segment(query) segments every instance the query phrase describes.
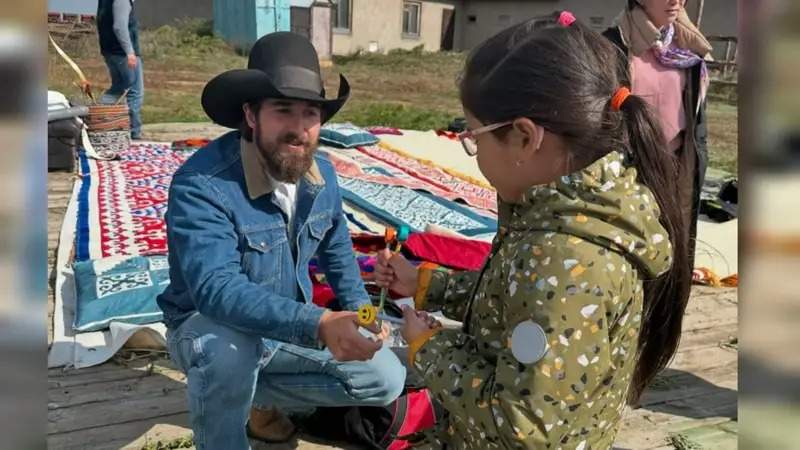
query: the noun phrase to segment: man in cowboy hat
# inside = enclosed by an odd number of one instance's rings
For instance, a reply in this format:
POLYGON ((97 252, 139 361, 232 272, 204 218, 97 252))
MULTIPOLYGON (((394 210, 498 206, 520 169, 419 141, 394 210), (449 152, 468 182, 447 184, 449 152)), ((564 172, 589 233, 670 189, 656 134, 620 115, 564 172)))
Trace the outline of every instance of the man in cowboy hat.
POLYGON ((350 91, 346 79, 340 76, 339 98, 326 100, 316 51, 305 37, 280 31, 260 38, 251 50, 247 70, 230 70, 209 81, 202 94, 202 106, 210 118, 218 124, 237 129, 215 140, 192 156, 173 176, 166 215, 171 283, 158 298, 168 330, 167 337, 170 354, 187 376, 191 423, 197 449, 247 449, 247 435, 267 441, 287 441, 295 427, 281 412, 306 411, 316 406, 388 405, 402 392, 406 369, 389 349, 360 330, 355 309, 370 302, 355 261, 333 166, 326 158, 315 155, 321 124, 329 120, 344 104, 350 91), (314 305, 307 263, 315 253, 344 311, 335 312, 314 305))

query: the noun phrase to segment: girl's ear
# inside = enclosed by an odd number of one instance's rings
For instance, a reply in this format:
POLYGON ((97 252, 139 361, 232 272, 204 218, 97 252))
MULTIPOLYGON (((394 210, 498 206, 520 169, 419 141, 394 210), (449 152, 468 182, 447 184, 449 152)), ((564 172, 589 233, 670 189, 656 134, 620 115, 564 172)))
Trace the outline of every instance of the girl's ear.
POLYGON ((533 155, 540 149, 544 136, 544 128, 528 118, 517 118, 513 123, 514 130, 518 133, 521 138, 521 145, 523 153, 529 155, 533 155))

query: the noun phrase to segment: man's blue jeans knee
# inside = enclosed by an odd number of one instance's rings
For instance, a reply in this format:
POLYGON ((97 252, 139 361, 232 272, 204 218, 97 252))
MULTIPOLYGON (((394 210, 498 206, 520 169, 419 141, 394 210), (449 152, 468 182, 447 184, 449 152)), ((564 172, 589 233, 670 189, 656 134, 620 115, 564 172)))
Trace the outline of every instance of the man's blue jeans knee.
POLYGON ((187 376, 187 393, 195 444, 198 449, 213 448, 248 449, 245 427, 251 405, 261 408, 276 407, 285 412, 305 412, 320 406, 376 406, 389 404, 401 393, 405 380, 405 367, 387 346, 382 349, 368 362, 336 362, 327 350, 317 350, 269 340, 243 333, 199 315, 195 314, 184 322, 179 328, 168 332, 168 346, 172 358, 187 376))
POLYGON ((371 360, 362 362, 341 362, 334 360, 330 352, 326 350, 322 351, 288 344, 281 344, 265 367, 261 370, 254 399, 254 405, 262 409, 273 406, 283 411, 292 412, 304 412, 319 406, 385 406, 395 400, 400 394, 404 387, 406 375, 405 367, 388 347, 383 348, 375 354, 371 360))
POLYGON ((99 102, 103 104, 115 104, 123 94, 128 90, 126 100, 129 108, 129 112, 131 131, 131 136, 137 139, 141 137, 141 129, 142 125, 141 116, 141 111, 144 95, 143 70, 142 58, 137 58, 137 67, 132 71, 127 64, 127 57, 123 55, 109 54, 104 56, 111 80, 111 86, 103 95, 99 102))

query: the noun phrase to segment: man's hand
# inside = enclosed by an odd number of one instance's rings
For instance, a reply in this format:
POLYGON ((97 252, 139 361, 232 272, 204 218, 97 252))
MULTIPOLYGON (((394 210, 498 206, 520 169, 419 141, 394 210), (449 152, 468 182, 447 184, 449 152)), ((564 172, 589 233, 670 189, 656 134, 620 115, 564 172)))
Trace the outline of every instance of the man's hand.
POLYGON ((408 297, 412 296, 416 293, 418 278, 417 269, 400 254, 392 254, 388 249, 384 249, 378 253, 377 262, 375 269, 375 275, 376 283, 381 287, 387 287, 393 291, 403 296, 408 297))
POLYGON ((137 56, 134 54, 128 54, 127 57, 127 64, 130 69, 133 70, 137 67, 138 59, 137 61, 137 56))
MULTIPOLYGON (((319 323, 319 338, 326 346, 337 361, 350 361, 354 360, 363 361, 369 360, 382 346, 382 342, 368 339, 359 332, 358 313, 350 311, 335 312, 328 310, 323 313, 319 323)), ((373 324, 372 332, 379 333, 377 326, 373 324)))

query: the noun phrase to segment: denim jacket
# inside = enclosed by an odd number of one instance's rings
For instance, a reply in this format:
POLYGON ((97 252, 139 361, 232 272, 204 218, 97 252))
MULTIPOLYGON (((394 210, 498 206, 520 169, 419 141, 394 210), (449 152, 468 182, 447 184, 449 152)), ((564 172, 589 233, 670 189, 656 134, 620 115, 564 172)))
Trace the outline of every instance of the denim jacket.
POLYGON ((290 233, 284 214, 271 194, 252 199, 248 194, 240 150, 240 135, 235 130, 215 140, 188 159, 174 175, 170 188, 166 218, 169 252, 170 284, 157 299, 168 328, 174 330, 189 316, 196 312, 228 326, 272 340, 319 348, 318 324, 324 309, 312 303, 312 287, 308 267, 309 260, 316 254, 320 265, 344 309, 353 310, 369 302, 354 255, 333 166, 327 159, 317 155, 311 168, 298 183, 296 208, 290 233))

